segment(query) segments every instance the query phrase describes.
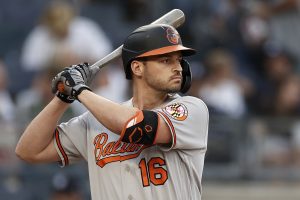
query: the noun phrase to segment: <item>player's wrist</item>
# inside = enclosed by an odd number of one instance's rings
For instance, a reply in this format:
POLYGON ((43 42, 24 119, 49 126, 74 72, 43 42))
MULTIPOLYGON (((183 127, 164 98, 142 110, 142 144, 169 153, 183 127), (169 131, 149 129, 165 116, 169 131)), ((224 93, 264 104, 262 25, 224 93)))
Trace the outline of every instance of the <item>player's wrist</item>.
POLYGON ((58 96, 58 100, 59 98, 62 102, 70 104, 74 102, 75 99, 72 97, 68 95, 66 95, 58 91, 57 91, 55 95, 56 95, 57 98, 58 96))
POLYGON ((72 103, 66 103, 66 102, 61 100, 60 98, 55 95, 53 99, 52 98, 53 103, 57 104, 55 105, 60 105, 61 107, 61 105, 69 107, 68 106, 72 103))
POLYGON ((80 102, 82 101, 79 99, 87 93, 92 91, 88 86, 84 85, 82 85, 76 92, 75 96, 76 100, 77 100, 80 102))

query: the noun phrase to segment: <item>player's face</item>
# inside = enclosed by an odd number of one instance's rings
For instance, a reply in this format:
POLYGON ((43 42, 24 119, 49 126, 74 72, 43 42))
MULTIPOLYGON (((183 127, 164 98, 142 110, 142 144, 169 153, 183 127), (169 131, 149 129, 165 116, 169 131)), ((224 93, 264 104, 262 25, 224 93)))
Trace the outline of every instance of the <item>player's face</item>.
POLYGON ((167 54, 159 56, 156 56, 148 58, 147 59, 144 63, 145 66, 144 71, 144 79, 147 85, 158 91, 160 91, 170 93, 174 93, 180 91, 181 87, 182 79, 182 68, 180 63, 182 59, 182 56, 180 52, 175 52, 173 53, 167 54))

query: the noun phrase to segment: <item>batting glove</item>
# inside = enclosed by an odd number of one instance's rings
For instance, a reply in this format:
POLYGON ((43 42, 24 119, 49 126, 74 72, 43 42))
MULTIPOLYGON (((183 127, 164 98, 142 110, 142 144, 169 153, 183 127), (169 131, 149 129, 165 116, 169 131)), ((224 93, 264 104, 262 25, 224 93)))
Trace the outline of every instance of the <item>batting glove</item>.
POLYGON ((82 75, 77 69, 70 67, 72 68, 67 68, 65 69, 56 76, 52 81, 52 90, 53 92, 58 91, 59 96, 58 97, 64 101, 65 99, 70 100, 78 99, 78 96, 83 90, 88 89, 86 90, 91 90, 86 84, 82 75))
POLYGON ((63 71, 58 74, 53 78, 51 88, 52 86, 52 93, 53 93, 62 101, 66 103, 73 103, 75 99, 74 98, 59 91, 57 87, 60 79, 61 79, 61 76, 62 72, 70 68, 65 68, 63 71))
POLYGON ((95 72, 94 74, 90 68, 89 69, 89 64, 85 62, 86 63, 82 63, 77 65, 73 65, 69 68, 71 69, 75 69, 78 70, 81 74, 85 83, 85 84, 89 86, 95 76, 95 72))
POLYGON ((73 103, 75 99, 72 97, 64 94, 58 91, 57 91, 55 95, 61 100, 66 103, 73 103))

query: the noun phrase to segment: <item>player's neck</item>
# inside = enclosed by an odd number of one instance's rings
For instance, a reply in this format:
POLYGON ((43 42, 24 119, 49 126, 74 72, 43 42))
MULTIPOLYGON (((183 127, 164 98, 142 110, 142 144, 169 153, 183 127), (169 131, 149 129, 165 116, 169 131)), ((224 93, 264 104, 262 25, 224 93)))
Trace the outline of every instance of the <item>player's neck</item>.
POLYGON ((137 87, 133 87, 133 94, 132 103, 134 107, 141 109, 146 109, 148 110, 153 109, 159 107, 165 102, 168 97, 168 94, 164 92, 157 91, 151 88, 147 87, 148 88, 137 87))

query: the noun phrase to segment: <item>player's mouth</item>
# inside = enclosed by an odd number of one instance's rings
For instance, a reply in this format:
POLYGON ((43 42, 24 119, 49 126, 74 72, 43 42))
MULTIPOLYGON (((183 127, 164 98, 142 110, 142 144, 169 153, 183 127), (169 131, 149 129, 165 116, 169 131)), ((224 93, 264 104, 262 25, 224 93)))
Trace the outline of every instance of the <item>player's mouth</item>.
POLYGON ((180 75, 175 75, 171 77, 170 80, 175 80, 176 81, 180 80, 181 81, 182 80, 182 76, 180 75))

